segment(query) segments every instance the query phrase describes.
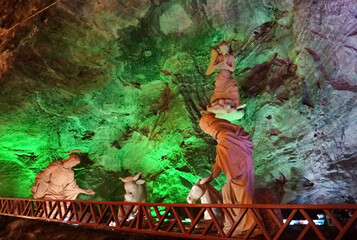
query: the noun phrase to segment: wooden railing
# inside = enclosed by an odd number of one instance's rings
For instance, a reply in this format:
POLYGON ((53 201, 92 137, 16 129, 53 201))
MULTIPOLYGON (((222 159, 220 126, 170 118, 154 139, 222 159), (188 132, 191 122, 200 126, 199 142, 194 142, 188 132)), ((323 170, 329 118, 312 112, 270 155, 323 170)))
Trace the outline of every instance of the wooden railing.
POLYGON ((342 239, 345 235, 352 236, 357 233, 356 225, 357 213, 357 204, 331 205, 290 205, 268 204, 237 205, 217 204, 181 204, 147 203, 110 202, 88 201, 16 199, 10 198, 0 198, 0 215, 11 216, 83 225, 98 228, 169 236, 196 239, 250 239, 255 228, 260 228, 265 239, 301 239, 305 237, 319 239, 342 239), (241 219, 234 220, 229 212, 233 208, 244 209, 244 214, 252 214, 255 224, 251 229, 238 236, 232 236, 236 228, 242 223, 241 219), (230 229, 224 231, 212 208, 220 208, 231 225, 230 229), (262 211, 268 214, 276 226, 274 232, 266 226, 260 216, 262 211), (284 223, 280 222, 274 213, 275 209, 281 209, 286 219, 284 223), (316 213, 326 221, 324 225, 320 226, 315 223, 316 213), (208 220, 203 220, 203 215, 206 210, 212 218, 208 220), (302 221, 306 224, 298 225, 291 225, 291 223, 298 220, 302 221))

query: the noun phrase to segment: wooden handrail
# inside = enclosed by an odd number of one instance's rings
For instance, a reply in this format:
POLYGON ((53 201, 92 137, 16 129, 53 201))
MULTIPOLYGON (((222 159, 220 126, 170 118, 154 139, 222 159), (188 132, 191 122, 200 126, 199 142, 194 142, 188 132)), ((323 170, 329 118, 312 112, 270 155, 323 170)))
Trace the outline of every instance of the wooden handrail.
POLYGON ((229 213, 229 209, 236 208, 244 210, 240 220, 246 214, 252 214, 255 224, 249 231, 244 233, 243 238, 249 239, 254 229, 259 228, 263 233, 264 239, 278 239, 283 237, 287 229, 292 227, 289 223, 298 215, 309 223, 304 227, 297 230, 298 239, 304 238, 308 232, 313 231, 319 239, 341 239, 349 231, 356 231, 357 204, 251 204, 247 205, 239 204, 197 204, 175 203, 141 203, 68 200, 34 199, 0 198, 0 215, 11 216, 81 225, 85 226, 123 231, 153 234, 194 239, 237 239, 237 236, 231 236, 241 222, 232 218, 229 213), (312 210, 325 214, 331 221, 334 234, 328 237, 319 225, 315 224, 311 215, 312 210), (264 209, 271 216, 277 227, 277 231, 272 233, 265 225, 258 213, 264 209), (213 208, 221 208, 223 213, 230 222, 232 227, 228 231, 223 229, 215 215, 213 208), (274 212, 277 208, 289 212, 285 224, 279 222, 274 212), (202 220, 205 210, 209 213, 211 220, 202 220), (341 220, 335 213, 348 212, 341 220), (134 206, 139 206, 134 213, 134 206))

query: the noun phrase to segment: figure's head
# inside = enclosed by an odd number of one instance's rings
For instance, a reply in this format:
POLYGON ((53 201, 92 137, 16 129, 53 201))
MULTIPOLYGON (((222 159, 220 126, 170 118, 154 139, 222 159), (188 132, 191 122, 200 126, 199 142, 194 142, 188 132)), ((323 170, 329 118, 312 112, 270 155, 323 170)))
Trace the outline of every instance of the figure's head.
POLYGON ((69 157, 63 160, 62 161, 64 167, 67 168, 72 168, 80 163, 80 158, 79 153, 80 155, 81 151, 82 150, 76 149, 69 152, 69 157))
POLYGON ((219 47, 221 54, 222 54, 224 55, 229 53, 230 51, 230 46, 226 41, 222 41, 219 45, 219 47))

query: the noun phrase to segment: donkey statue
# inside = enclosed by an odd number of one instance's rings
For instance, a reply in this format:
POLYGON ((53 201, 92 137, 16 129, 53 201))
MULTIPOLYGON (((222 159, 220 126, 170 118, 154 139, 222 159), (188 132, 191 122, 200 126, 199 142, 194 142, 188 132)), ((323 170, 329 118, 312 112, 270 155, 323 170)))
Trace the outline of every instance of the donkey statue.
MULTIPOLYGON (((194 184, 189 193, 187 197, 187 201, 189 204, 193 204, 199 199, 200 199, 202 204, 222 204, 223 202, 221 194, 209 183, 213 180, 212 174, 211 174, 202 179, 199 179, 196 184, 194 184)), ((219 208, 212 208, 212 210, 220 226, 222 226, 224 217, 222 210, 219 208)), ((207 220, 211 219, 211 217, 207 209, 204 213, 204 219, 207 220)))
MULTIPOLYGON (((129 176, 125 178, 119 177, 120 180, 124 182, 124 187, 126 192, 124 196, 124 201, 127 202, 132 202, 143 203, 147 202, 147 200, 146 191, 144 186, 145 180, 141 179, 139 179, 141 174, 141 172, 140 172, 133 176, 129 176)), ((138 206, 135 206, 131 212, 130 216, 129 216, 128 220, 133 219, 135 214, 138 209, 138 206)), ((121 219, 123 218, 121 211, 118 211, 118 218, 121 219)), ((129 208, 129 206, 128 205, 124 205, 124 209, 126 212, 129 208)))

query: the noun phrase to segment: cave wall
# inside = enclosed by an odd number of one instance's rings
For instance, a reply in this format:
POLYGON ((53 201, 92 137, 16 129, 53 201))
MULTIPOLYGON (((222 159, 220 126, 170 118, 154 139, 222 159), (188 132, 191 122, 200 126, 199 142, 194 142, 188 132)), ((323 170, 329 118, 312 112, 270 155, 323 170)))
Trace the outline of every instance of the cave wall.
MULTIPOLYGON (((82 199, 105 200, 123 200, 123 185, 117 178, 142 171, 151 202, 184 202, 189 189, 197 179, 208 174, 215 157, 215 142, 198 128, 200 112, 208 102, 214 86, 215 75, 205 76, 204 72, 210 57, 210 48, 224 40, 231 40, 232 51, 236 57, 236 69, 233 75, 239 84, 242 103, 247 103, 246 116, 238 122, 250 133, 255 146, 254 159, 257 186, 276 187, 276 179, 283 174, 287 179, 283 202, 310 203, 356 202, 357 132, 357 16, 357 5, 348 0, 329 1, 277 0, 189 0, 185 1, 135 0, 64 0, 9 31, 13 25, 55 1, 18 1, 1 0, 0 17, 0 197, 32 197, 29 188, 38 172, 43 169, 52 161, 65 158, 71 149, 78 148, 83 151, 81 164, 74 169, 77 182, 83 188, 94 188, 95 196, 81 196, 82 199)), ((226 178, 222 175, 213 183, 219 190, 223 185, 226 178)))

